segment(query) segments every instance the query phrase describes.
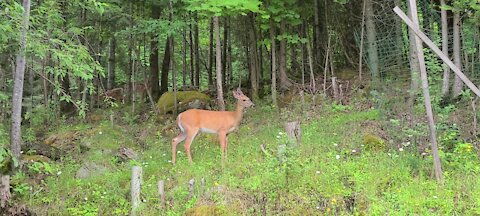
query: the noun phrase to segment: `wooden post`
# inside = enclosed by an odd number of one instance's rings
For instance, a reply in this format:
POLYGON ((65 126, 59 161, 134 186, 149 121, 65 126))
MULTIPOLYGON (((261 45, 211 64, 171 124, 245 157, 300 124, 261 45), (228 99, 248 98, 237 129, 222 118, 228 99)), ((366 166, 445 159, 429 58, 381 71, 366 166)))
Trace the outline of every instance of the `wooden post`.
POLYGON ((132 167, 131 184, 131 200, 132 208, 131 215, 136 215, 136 211, 141 202, 140 198, 141 182, 142 172, 142 168, 138 166, 134 166, 132 167))
MULTIPOLYGON (((438 151, 436 136, 435 124, 431 104, 429 91, 429 87, 427 75, 425 63, 424 59, 423 46, 422 42, 418 36, 415 36, 416 47, 417 51, 418 59, 420 66, 420 72, 425 105, 427 116, 430 132, 430 136, 432 147, 433 159, 435 174, 437 181, 442 181, 443 177, 440 159, 438 151)), ((418 27, 418 16, 417 11, 416 0, 410 0, 412 18, 414 25, 418 27)))
POLYGON ((8 175, 2 175, 0 181, 0 206, 3 210, 6 207, 11 197, 10 188, 10 176, 8 175))
POLYGON ((194 195, 194 186, 195 180, 193 178, 189 181, 188 185, 189 183, 189 194, 188 199, 190 200, 194 195))
POLYGON ((165 208, 165 193, 164 186, 165 182, 164 180, 160 180, 158 183, 158 189, 160 200, 160 208, 163 209, 165 208))

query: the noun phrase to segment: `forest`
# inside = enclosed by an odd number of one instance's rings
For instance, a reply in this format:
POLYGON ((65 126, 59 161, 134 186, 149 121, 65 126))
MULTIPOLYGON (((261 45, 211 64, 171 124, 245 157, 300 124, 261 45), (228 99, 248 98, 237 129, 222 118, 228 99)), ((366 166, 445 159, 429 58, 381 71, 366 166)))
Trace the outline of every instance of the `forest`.
POLYGON ((478 97, 480 93, 476 83, 480 83, 480 0, 111 0, 0 0, 0 215, 480 215, 480 141, 478 97))

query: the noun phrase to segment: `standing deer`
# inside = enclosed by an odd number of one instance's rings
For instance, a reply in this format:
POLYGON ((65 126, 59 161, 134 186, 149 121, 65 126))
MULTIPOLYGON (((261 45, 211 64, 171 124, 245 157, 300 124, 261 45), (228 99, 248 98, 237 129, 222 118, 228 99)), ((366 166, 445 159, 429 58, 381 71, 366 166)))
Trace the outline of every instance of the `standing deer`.
POLYGON ((177 118, 177 124, 181 131, 179 135, 172 140, 172 164, 175 164, 176 158, 176 148, 177 144, 185 140, 186 140, 184 146, 189 162, 192 163, 192 159, 190 149, 191 144, 199 131, 217 134, 220 143, 222 156, 222 162, 227 152, 228 140, 227 135, 231 132, 238 128, 242 118, 244 109, 255 105, 253 103, 239 88, 233 92, 233 96, 237 99, 236 111, 214 111, 195 109, 191 109, 179 114, 177 118))

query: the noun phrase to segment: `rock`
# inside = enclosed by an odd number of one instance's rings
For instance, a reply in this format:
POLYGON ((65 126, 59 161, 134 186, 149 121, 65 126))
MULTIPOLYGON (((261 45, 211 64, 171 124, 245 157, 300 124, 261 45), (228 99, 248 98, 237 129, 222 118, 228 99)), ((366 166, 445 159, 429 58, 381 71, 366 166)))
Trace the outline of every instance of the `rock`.
POLYGON ((123 147, 119 149, 117 154, 115 155, 122 161, 126 161, 134 159, 137 159, 137 153, 133 150, 129 148, 125 147, 123 147))
MULTIPOLYGON (((177 100, 178 108, 179 112, 189 109, 195 108, 200 109, 208 109, 210 104, 211 100, 209 96, 203 93, 195 91, 181 91, 177 93, 177 100)), ((173 92, 165 92, 160 98, 157 104, 157 108, 159 109, 162 114, 172 112, 174 108, 174 96, 173 92)))
POLYGON ((104 173, 108 170, 107 169, 105 166, 96 164, 92 162, 87 162, 82 165, 82 166, 76 173, 76 178, 79 179, 84 179, 88 178, 92 176, 99 175, 104 173))

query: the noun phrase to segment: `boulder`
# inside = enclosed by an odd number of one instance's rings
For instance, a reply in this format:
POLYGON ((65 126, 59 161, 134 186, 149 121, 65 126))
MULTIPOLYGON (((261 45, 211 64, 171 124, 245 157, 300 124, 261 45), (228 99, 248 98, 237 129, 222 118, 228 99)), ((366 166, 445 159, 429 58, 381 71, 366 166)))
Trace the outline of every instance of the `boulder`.
MULTIPOLYGON (((211 100, 209 96, 203 93, 196 91, 180 91, 176 93, 177 98, 178 110, 180 112, 190 109, 194 108, 201 109, 209 109, 211 100)), ((173 92, 165 92, 160 98, 157 104, 158 110, 163 114, 172 112, 174 108, 174 96, 173 92)))
POLYGON ((105 166, 96 164, 92 162, 89 161, 89 162, 84 163, 80 169, 76 172, 76 178, 79 179, 85 179, 95 175, 99 175, 104 173, 108 170, 107 169, 105 166))

